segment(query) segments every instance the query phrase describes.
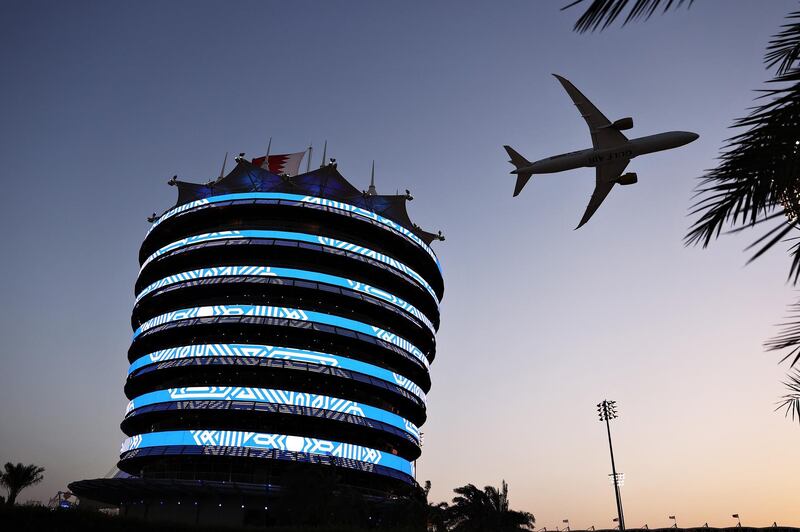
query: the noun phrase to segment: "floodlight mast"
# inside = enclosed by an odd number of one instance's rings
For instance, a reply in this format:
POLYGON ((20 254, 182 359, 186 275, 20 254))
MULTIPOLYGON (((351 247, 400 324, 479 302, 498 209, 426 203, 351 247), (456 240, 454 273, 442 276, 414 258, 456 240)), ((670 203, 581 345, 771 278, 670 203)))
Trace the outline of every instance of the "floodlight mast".
POLYGON ((619 527, 621 531, 625 529, 621 498, 619 487, 619 477, 616 471, 610 428, 610 419, 614 419, 617 417, 616 408, 616 402, 604 400, 597 405, 600 421, 606 421, 609 446, 613 477, 613 481, 615 492, 616 502, 618 513, 619 527))

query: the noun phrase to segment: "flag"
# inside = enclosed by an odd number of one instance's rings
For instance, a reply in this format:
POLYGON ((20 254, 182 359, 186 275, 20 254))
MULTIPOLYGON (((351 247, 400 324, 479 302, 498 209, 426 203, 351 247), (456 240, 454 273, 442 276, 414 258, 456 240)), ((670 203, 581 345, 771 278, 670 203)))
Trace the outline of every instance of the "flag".
POLYGON ((735 518, 739 519, 739 514, 732 514, 732 517, 735 518))
POLYGON ((562 520, 563 523, 567 523, 570 521, 567 519, 562 520))
POLYGON ((275 174, 297 175, 301 162, 306 152, 304 151, 295 153, 264 156, 252 159, 252 164, 258 166, 275 174))
POLYGON ((667 517, 670 519, 675 519, 677 518, 673 515, 667 517))

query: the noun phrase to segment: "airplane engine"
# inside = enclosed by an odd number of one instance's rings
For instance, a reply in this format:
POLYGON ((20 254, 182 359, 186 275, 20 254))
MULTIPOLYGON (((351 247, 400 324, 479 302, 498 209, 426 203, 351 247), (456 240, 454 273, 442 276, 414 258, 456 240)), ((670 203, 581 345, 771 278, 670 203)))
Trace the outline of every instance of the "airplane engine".
POLYGON ((615 121, 612 125, 614 128, 621 131, 631 129, 633 126, 633 121, 632 117, 627 117, 615 121))
POLYGON ((621 185, 630 185, 634 184, 638 182, 638 178, 636 173, 630 172, 620 176, 616 181, 621 185))

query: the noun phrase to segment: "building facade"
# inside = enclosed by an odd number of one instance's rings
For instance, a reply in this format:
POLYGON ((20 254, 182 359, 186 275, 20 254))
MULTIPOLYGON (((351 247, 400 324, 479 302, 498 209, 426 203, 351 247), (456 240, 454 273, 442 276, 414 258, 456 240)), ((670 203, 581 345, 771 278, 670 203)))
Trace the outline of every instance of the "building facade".
POLYGON ((141 247, 132 318, 133 333, 125 392, 130 400, 121 427, 127 437, 121 446, 118 478, 81 481, 70 486, 76 493, 121 505, 123 512, 152 518, 172 516, 182 521, 225 522, 268 522, 269 504, 285 489, 286 479, 296 471, 333 473, 339 485, 376 499, 406 495, 415 485, 414 463, 421 453, 420 428, 426 419, 426 394, 430 389, 429 365, 434 360, 443 280, 440 263, 429 245, 440 236, 425 232, 410 221, 405 206, 411 195, 384 195, 356 190, 331 164, 295 177, 275 175, 239 157, 232 173, 204 186, 172 179, 179 192, 178 205, 156 218, 141 247))

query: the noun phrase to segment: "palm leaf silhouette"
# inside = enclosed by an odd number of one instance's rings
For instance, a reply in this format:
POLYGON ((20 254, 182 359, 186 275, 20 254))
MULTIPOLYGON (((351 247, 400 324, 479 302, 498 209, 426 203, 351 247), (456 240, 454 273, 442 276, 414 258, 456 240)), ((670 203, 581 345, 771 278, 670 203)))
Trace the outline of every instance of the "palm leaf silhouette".
MULTIPOLYGON (((623 26, 635 20, 649 18, 657 11, 659 7, 663 7, 662 12, 685 5, 690 6, 695 0, 593 0, 572 28, 581 33, 588 31, 603 30, 610 25, 631 5, 630 9, 622 24, 623 26)), ((587 0, 576 0, 560 9, 565 10, 582 3, 587 0)))
POLYGON ((785 410, 786 417, 792 416, 791 417, 793 421, 796 417, 800 422, 800 371, 796 371, 795 373, 789 375, 789 381, 784 383, 789 391, 789 393, 783 396, 776 410, 785 410))

